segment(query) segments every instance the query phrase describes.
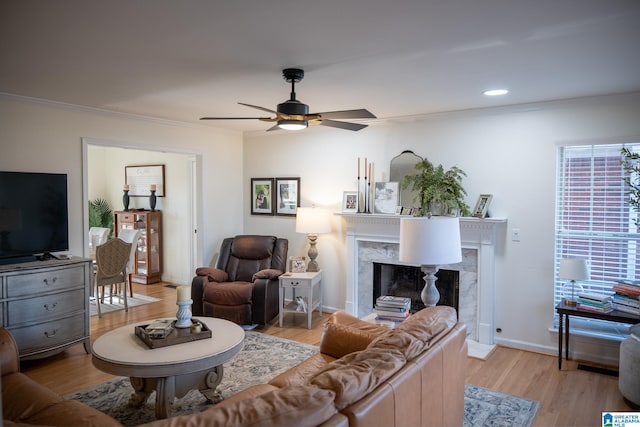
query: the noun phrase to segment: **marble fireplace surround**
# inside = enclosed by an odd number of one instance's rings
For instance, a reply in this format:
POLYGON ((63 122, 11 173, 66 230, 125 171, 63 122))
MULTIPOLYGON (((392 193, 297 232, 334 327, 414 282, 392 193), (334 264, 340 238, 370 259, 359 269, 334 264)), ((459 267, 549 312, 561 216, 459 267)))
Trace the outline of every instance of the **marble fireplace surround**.
MULTIPOLYGON (((495 253, 497 230, 507 224, 507 219, 496 219, 460 218, 463 259, 461 263, 439 267, 460 272, 459 318, 467 325, 470 340, 489 345, 493 345, 495 290, 495 253)), ((346 223, 346 284, 345 311, 360 318, 372 313, 373 271, 372 262, 377 261, 401 264, 398 260, 398 252, 400 216, 368 214, 340 214, 346 223)))

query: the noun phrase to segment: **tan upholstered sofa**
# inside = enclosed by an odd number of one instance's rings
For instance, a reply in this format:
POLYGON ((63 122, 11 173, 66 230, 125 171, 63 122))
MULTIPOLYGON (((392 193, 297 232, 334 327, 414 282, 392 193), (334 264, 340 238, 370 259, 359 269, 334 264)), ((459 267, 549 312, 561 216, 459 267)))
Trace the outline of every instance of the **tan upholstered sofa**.
MULTIPOLYGON (((342 312, 334 313, 326 324, 319 352, 265 384, 250 387, 198 414, 174 417, 149 423, 146 427, 315 426, 385 426, 462 426, 464 410, 464 376, 467 351, 465 326, 457 321, 456 311, 448 307, 432 307, 420 311, 392 330, 359 320, 342 312)), ((77 402, 66 401, 17 372, 17 351, 7 362, 3 343, 2 348, 3 402, 6 426, 10 420, 30 424, 61 425, 72 420, 74 425, 119 425, 116 421, 77 402)))
POLYGON ((418 426, 462 426, 464 410, 464 375, 467 352, 466 327, 459 323, 454 308, 438 306, 421 310, 393 330, 361 321, 341 312, 335 313, 325 327, 320 352, 275 378, 268 384, 255 385, 198 414, 175 417, 150 423, 146 427, 245 426, 365 426, 369 427, 418 426))
POLYGON ((0 327, 0 360, 2 395, 2 412, 4 426, 25 425, 67 426, 75 425, 80 426, 110 427, 120 425, 117 421, 105 414, 77 401, 63 399, 60 395, 39 384, 20 372, 18 350, 15 340, 8 330, 0 327))

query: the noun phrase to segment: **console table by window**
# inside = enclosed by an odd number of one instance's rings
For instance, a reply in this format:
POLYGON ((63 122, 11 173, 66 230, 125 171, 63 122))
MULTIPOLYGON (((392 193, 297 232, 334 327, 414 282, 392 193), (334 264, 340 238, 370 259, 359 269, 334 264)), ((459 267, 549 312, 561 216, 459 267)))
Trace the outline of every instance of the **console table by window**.
POLYGON ((640 323, 640 316, 616 310, 608 313, 599 313, 581 310, 578 309, 574 306, 569 306, 561 302, 556 306, 556 310, 559 316, 558 347, 558 368, 561 369, 562 365, 563 335, 565 342, 565 358, 569 361, 569 343, 570 327, 569 318, 572 316, 610 321, 628 324, 635 324, 640 323), (564 325, 566 322, 566 335, 564 332, 564 325))

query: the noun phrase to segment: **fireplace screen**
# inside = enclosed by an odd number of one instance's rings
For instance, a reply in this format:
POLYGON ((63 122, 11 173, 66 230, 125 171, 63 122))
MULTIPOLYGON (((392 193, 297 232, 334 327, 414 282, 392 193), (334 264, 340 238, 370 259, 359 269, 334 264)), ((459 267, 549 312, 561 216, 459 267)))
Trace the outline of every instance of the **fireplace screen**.
MULTIPOLYGON (((373 262, 373 306, 375 306, 375 301, 379 296, 386 295, 405 297, 410 297, 412 302, 411 309, 412 313, 425 307, 421 299, 420 295, 425 283, 423 278, 424 274, 419 267, 403 265, 373 262)), ((436 286, 440 294, 440 299, 437 305, 445 305, 453 307, 458 311, 459 287, 459 271, 440 269, 436 275, 437 279, 436 286)))

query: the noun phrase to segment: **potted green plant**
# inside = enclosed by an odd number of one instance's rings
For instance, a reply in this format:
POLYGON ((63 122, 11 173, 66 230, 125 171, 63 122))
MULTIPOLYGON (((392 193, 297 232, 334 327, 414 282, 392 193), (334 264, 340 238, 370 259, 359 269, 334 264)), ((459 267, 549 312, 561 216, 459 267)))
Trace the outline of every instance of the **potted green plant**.
POLYGON ((435 215, 462 215, 467 217, 470 213, 469 206, 465 203, 464 198, 467 194, 462 185, 462 179, 467 174, 456 165, 445 171, 442 165, 435 166, 426 158, 425 158, 414 166, 418 173, 406 175, 401 183, 404 189, 410 187, 416 194, 414 201, 419 203, 419 216, 424 216, 428 213, 435 215))
POLYGON ((98 198, 92 201, 89 201, 89 227, 102 227, 111 229, 110 235, 113 231, 113 210, 110 204, 106 199, 98 198))

